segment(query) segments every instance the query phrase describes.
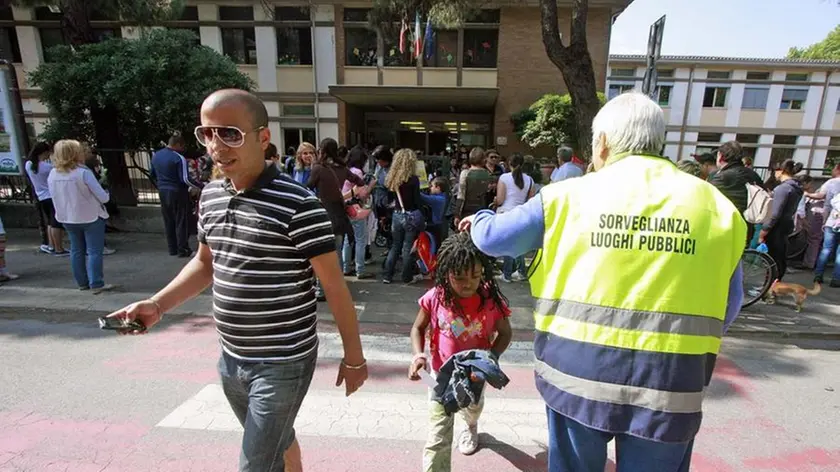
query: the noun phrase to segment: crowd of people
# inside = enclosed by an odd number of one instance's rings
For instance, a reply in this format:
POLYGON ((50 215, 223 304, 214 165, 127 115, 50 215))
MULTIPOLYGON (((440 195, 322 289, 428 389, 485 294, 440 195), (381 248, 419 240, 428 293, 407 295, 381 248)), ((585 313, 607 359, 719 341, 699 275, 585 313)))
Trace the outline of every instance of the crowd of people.
POLYGON ((764 180, 753 170, 751 159, 745 156, 741 145, 735 140, 721 145, 716 151, 696 156, 690 160, 682 160, 676 164, 680 169, 707 181, 727 196, 743 215, 752 202, 746 186, 754 185, 769 193, 772 201, 766 220, 748 227, 747 247, 765 249, 776 265, 778 279, 782 280, 788 271, 788 259, 791 235, 804 232, 805 250, 801 262, 796 265, 796 269, 814 271, 816 283, 822 284, 826 266, 834 259, 835 267, 829 287, 840 288, 840 254, 836 251, 840 226, 840 198, 834 199, 840 192, 840 163, 832 169, 831 177, 818 188, 814 187, 814 177, 802 171, 804 165, 791 159, 773 163, 770 175, 764 180))
MULTIPOLYGON (((483 363, 496 364, 511 341, 510 311, 503 284, 527 279, 535 300, 535 377, 549 423, 548 468, 551 472, 603 472, 608 442, 616 441, 618 470, 687 472, 702 417, 702 404, 724 333, 739 314, 743 293, 741 256, 746 245, 765 246, 785 276, 787 239, 798 219, 823 230, 822 249, 814 260, 819 282, 837 242, 840 225, 840 166, 830 181, 814 192, 795 161, 780 162, 766 183, 744 164, 739 143, 723 143, 706 171, 696 159, 673 163, 659 155, 664 146, 666 125, 662 109, 648 97, 631 91, 608 102, 593 120, 592 166, 586 171, 568 147, 560 147, 548 184, 535 158, 476 147, 450 155, 450 173, 436 167, 428 176, 414 149, 343 147, 332 138, 302 144, 281 157, 271 141, 266 108, 256 96, 241 90, 220 90, 204 100, 195 136, 208 153, 192 175, 183 153, 184 139, 177 134, 152 158, 170 254, 190 259, 179 275, 157 293, 109 315, 142 323, 137 335, 157 325, 166 313, 213 285, 213 314, 222 349, 218 367, 224 393, 244 429, 240 471, 303 470, 293 422, 311 383, 317 357, 316 310, 318 300, 327 300, 345 348, 336 381, 350 395, 364 385, 368 374, 355 309, 345 278, 371 279, 371 245, 377 234, 388 242, 380 281, 412 283, 422 276, 416 248, 428 233, 436 250, 431 287, 419 300, 419 310, 410 334, 413 356, 407 376, 418 381, 427 370, 439 375, 455 356, 474 350, 487 353, 483 363), (772 207, 762 225, 748 225, 743 214, 752 204, 749 184, 773 193, 772 207), (198 197, 195 255, 185 236, 191 189, 198 197), (825 201, 823 221, 811 222, 818 201, 825 201), (536 251, 533 264, 526 268, 524 255, 536 251)), ((65 139, 50 149, 52 164, 38 154, 34 172, 48 172, 44 200, 52 198, 51 233, 63 226, 70 236, 73 273, 80 289, 105 290, 101 262, 108 195, 85 162, 90 153, 83 144, 65 139)), ((454 421, 435 387, 429 406, 429 436, 422 458, 424 471, 450 471, 454 421)), ((479 388, 479 399, 461 410, 467 425, 456 440, 459 452, 470 455, 479 447, 478 423, 484 402, 479 388)), ((53 239, 45 252, 60 253, 62 246, 53 239)))

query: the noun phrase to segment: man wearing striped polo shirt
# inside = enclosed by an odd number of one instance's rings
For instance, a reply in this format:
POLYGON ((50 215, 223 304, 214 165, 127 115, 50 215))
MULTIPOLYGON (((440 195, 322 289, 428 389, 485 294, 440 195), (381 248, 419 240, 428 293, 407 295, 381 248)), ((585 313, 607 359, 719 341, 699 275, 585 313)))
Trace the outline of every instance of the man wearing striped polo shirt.
POLYGON ((259 98, 242 90, 220 90, 208 96, 201 108, 201 125, 195 129, 198 142, 205 146, 225 179, 208 183, 201 196, 197 255, 168 286, 147 300, 135 303, 109 316, 141 320, 149 329, 160 321, 163 313, 185 302, 213 284, 214 317, 223 350, 219 365, 224 393, 244 429, 240 466, 242 472, 281 472, 285 470, 301 470, 300 452, 292 425, 311 381, 317 356, 316 305, 313 276, 319 276, 344 344, 344 358, 339 367, 337 385, 344 381, 348 396, 362 386, 367 376, 353 302, 339 266, 330 221, 317 197, 264 161, 264 151, 270 142, 267 111, 259 98))

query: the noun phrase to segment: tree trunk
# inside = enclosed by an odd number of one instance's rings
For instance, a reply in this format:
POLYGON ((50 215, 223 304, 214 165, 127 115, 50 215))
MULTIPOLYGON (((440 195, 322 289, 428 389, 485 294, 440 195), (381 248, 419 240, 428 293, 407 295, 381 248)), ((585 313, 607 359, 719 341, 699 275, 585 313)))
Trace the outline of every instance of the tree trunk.
MULTIPOLYGON (((109 173, 111 186, 111 196, 117 204, 127 206, 137 206, 137 198, 134 192, 125 160, 124 145, 119 129, 119 110, 110 105, 102 106, 91 103, 90 111, 95 130, 96 148, 102 150, 100 154, 109 173)), ((98 39, 90 23, 91 9, 88 0, 65 0, 61 5, 63 14, 61 22, 62 32, 71 46, 78 46, 95 43, 98 39)))
POLYGON ((592 151, 592 122, 600 107, 597 95, 594 71, 588 48, 586 34, 586 26, 588 10, 588 0, 574 0, 571 29, 570 42, 568 46, 564 45, 559 34, 557 4, 557 0, 540 0, 541 16, 541 29, 543 41, 549 59, 555 64, 562 74, 571 98, 576 121, 576 150, 582 158, 589 161, 592 151))
POLYGON ((596 90, 594 72, 588 50, 582 56, 564 65, 561 69, 563 77, 571 98, 576 122, 576 150, 579 156, 588 162, 592 152, 592 123, 594 118, 601 106, 596 90))
POLYGON ((125 152, 118 125, 118 110, 112 106, 99 107, 94 105, 91 109, 91 118, 94 124, 98 152, 102 157, 103 163, 108 172, 111 189, 111 197, 117 205, 128 206, 136 206, 138 202, 137 197, 134 192, 126 162, 125 152))

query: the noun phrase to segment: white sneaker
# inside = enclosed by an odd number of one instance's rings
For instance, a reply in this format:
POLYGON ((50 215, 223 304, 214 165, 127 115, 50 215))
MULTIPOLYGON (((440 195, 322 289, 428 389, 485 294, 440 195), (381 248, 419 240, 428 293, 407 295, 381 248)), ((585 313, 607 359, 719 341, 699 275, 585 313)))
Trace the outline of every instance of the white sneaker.
POLYGON ((41 244, 39 249, 40 249, 41 252, 48 254, 52 254, 55 252, 54 248, 51 247, 47 245, 45 245, 41 244))
POLYGON ((103 250, 103 255, 111 255, 115 253, 116 251, 115 249, 104 247, 103 250))
POLYGON ((527 278, 522 276, 520 273, 516 272, 517 273, 512 274, 511 280, 515 282, 521 282, 527 279, 527 278))
POLYGON ((472 427, 468 427, 462 431, 458 441, 458 451, 464 455, 472 455, 477 451, 479 444, 479 438, 476 425, 472 427))
POLYGON ((505 277, 504 274, 501 274, 496 276, 497 279, 502 281, 506 283, 510 283, 514 281, 510 278, 505 277))

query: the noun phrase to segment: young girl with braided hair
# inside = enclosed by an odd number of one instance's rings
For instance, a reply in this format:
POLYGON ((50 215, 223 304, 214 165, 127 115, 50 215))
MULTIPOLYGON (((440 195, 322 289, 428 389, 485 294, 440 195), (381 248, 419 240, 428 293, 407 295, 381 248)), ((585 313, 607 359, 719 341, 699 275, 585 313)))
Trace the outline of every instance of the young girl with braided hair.
MULTIPOLYGON (((460 352, 473 349, 489 350, 496 359, 503 353, 511 341, 512 331, 509 319, 510 311, 506 297, 502 294, 495 279, 492 260, 476 248, 468 233, 458 233, 447 238, 442 244, 438 253, 435 286, 419 299, 420 309, 411 331, 411 338, 414 355, 409 371, 410 380, 419 380, 419 372, 430 367, 435 374, 451 356, 460 352), (429 357, 425 353, 425 333, 429 330, 429 357)), ((424 471, 449 471, 451 467, 451 454, 453 435, 454 417, 447 415, 442 404, 432 399, 430 403, 430 431, 424 451, 423 466, 424 471)), ((483 395, 481 401, 460 411, 467 425, 459 437, 458 446, 460 452, 466 455, 474 453, 478 447, 477 423, 484 404, 483 395)))

